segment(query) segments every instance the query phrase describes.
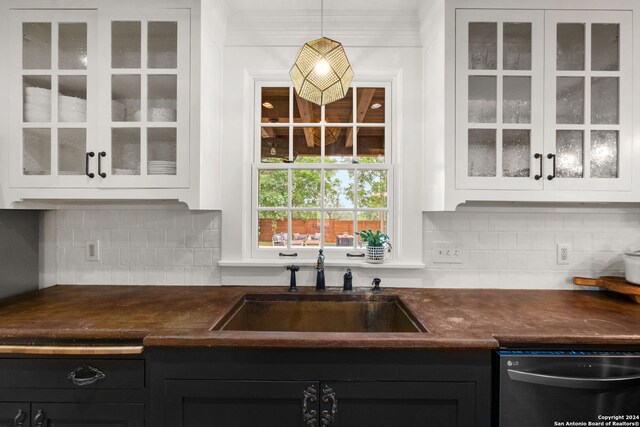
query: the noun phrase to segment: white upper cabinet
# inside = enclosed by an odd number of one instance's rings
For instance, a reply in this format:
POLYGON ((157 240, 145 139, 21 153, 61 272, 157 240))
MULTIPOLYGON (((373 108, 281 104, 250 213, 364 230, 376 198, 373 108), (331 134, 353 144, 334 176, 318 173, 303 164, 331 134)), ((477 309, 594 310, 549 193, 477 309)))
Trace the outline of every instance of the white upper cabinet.
POLYGON ((8 183, 2 182, 5 206, 21 200, 174 200, 186 202, 193 208, 217 208, 219 197, 218 166, 219 138, 217 134, 219 117, 211 115, 219 110, 220 97, 221 53, 204 28, 211 17, 199 17, 199 8, 155 8, 152 1, 133 8, 120 0, 114 0, 114 4, 103 8, 99 2, 94 9, 76 10, 8 9, 9 35, 8 87, 11 107, 8 112, 9 142, 5 160, 9 171, 8 183))
POLYGON ((430 38, 425 39, 426 75, 442 75, 444 85, 442 91, 427 82, 427 124, 426 177, 427 181, 426 210, 454 209, 460 203, 476 201, 507 202, 640 202, 640 180, 633 170, 640 160, 634 141, 634 123, 640 122, 638 118, 638 46, 634 46, 633 20, 640 12, 640 4, 622 1, 615 4, 589 2, 585 10, 575 10, 576 2, 555 2, 543 0, 535 5, 541 9, 512 8, 513 2, 497 0, 491 2, 491 9, 482 9, 483 1, 451 0, 442 2, 442 13, 436 8, 429 14, 430 38), (441 30, 437 29, 438 18, 443 22, 441 30), (558 10, 565 7, 573 6, 571 10, 558 10), (444 116, 438 112, 444 105, 444 116), (621 10, 605 10, 613 6, 621 10))

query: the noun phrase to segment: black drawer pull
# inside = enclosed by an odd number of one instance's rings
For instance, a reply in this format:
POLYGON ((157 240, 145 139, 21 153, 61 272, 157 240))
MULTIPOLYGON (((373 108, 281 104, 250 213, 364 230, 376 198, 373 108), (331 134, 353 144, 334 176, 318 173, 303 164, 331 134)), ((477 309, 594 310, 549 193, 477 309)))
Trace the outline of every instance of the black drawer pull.
POLYGON ((90 158, 92 158, 96 155, 95 154, 94 152, 87 152, 86 155, 85 170, 85 174, 90 178, 94 178, 95 176, 95 174, 91 172, 89 172, 89 168, 90 158))
POLYGON ((38 409, 37 413, 34 418, 34 423, 36 427, 42 427, 46 418, 46 414, 45 413, 42 409, 38 409))
POLYGON ((102 178, 106 178, 107 174, 103 172, 102 171, 102 163, 101 159, 102 157, 106 157, 106 152, 103 151, 98 153, 98 173, 102 178))
POLYGON ((304 423, 308 426, 317 426, 317 411, 311 408, 315 405, 309 405, 317 401, 317 391, 315 386, 311 385, 305 390, 303 390, 303 396, 302 411, 304 423))
POLYGON ((280 252, 279 255, 281 257, 296 257, 299 255, 296 253, 286 253, 280 252))
POLYGON ((23 427, 23 424, 26 418, 26 416, 25 412, 21 409, 19 409, 17 414, 14 419, 14 427, 23 427))
POLYGON ((360 257, 363 258, 365 257, 365 255, 364 253, 360 254, 355 254, 347 253, 346 256, 352 258, 360 257))
POLYGON ((82 365, 77 368, 69 374, 67 378, 71 380, 72 383, 78 386, 84 386, 96 383, 97 382, 106 378, 106 375, 98 369, 92 366, 88 365, 82 365))

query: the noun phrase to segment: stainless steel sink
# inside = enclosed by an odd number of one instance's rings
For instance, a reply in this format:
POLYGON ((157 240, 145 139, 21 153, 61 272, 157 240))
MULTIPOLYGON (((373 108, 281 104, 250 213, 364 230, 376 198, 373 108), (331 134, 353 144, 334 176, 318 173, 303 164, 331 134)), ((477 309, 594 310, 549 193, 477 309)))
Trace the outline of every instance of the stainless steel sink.
POLYGON ((426 328, 411 313, 396 295, 366 294, 327 294, 246 294, 223 319, 213 326, 212 330, 239 331, 278 331, 301 332, 367 332, 371 333, 408 332, 427 332, 426 328))

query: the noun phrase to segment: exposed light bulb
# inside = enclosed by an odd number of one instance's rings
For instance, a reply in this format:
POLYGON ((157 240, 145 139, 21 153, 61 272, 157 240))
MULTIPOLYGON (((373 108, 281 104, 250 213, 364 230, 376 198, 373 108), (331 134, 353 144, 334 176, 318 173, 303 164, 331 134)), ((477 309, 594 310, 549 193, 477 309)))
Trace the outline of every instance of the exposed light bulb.
POLYGON ((331 68, 328 62, 325 58, 321 58, 316 64, 314 68, 315 72, 320 75, 325 75, 329 72, 331 68))
POLYGON ((270 151, 270 155, 273 156, 277 155, 276 154, 276 148, 274 147, 272 147, 270 151))

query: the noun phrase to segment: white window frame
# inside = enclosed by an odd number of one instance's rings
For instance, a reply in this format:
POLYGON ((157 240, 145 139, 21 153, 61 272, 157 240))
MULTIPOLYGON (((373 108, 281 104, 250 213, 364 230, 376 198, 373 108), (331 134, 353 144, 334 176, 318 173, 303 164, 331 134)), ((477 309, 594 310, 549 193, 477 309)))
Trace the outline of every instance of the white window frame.
MULTIPOLYGON (((321 121, 317 123, 293 123, 294 89, 290 81, 265 79, 256 78, 254 82, 253 119, 251 179, 251 239, 251 258, 265 260, 312 259, 316 257, 320 248, 325 249, 327 257, 351 261, 361 259, 348 257, 347 254, 358 255, 364 253, 361 248, 324 246, 324 212, 329 211, 339 211, 354 212, 354 231, 360 231, 356 228, 358 211, 387 211, 387 233, 393 241, 395 233, 395 212, 397 208, 394 195, 396 188, 394 184, 394 164, 396 160, 393 137, 393 109, 396 104, 392 90, 393 82, 391 78, 372 81, 358 81, 352 83, 353 93, 353 121, 349 123, 326 123, 324 106, 321 110, 321 121), (258 208, 258 170, 298 170, 300 169, 309 170, 321 170, 321 191, 324 191, 324 170, 387 170, 387 208, 360 208, 356 205, 352 208, 296 208, 292 207, 280 208, 258 208), (357 153, 357 127, 385 127, 385 163, 373 164, 341 164, 325 163, 324 131, 325 127, 353 127, 354 133, 353 153, 357 153), (288 238, 287 246, 259 247, 258 236, 258 211, 286 211, 288 215, 288 235, 292 236, 291 213, 305 211, 321 212, 321 241, 319 246, 291 246, 288 238), (289 158, 293 156, 293 128, 318 127, 322 129, 321 159, 319 163, 311 164, 279 163, 261 163, 261 130, 265 127, 289 127, 289 158), (261 123, 261 95, 263 87, 289 87, 289 121, 285 123, 261 123), (357 123, 357 88, 385 88, 385 123, 357 123), (288 254, 297 253, 295 257, 280 256, 281 253, 288 254)), ((389 255, 389 260, 395 259, 392 251, 389 255)), ((289 190, 291 190, 291 174, 289 174, 289 190)), ((354 242, 358 241, 355 234, 354 242)))

